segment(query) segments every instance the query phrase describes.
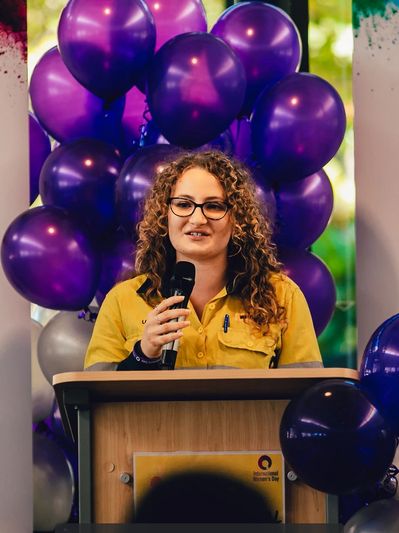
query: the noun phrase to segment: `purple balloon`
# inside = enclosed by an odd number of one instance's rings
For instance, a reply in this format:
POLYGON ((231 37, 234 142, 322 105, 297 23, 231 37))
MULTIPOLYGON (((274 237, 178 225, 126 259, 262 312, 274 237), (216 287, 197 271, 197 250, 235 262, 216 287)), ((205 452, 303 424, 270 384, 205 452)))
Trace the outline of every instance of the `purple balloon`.
POLYGON ((176 146, 161 144, 141 148, 126 160, 116 184, 116 204, 119 217, 121 223, 129 234, 133 233, 137 223, 142 219, 142 204, 149 190, 152 186, 156 173, 159 172, 164 164, 176 158, 179 154, 179 150, 176 146))
POLYGON ((257 198, 259 202, 263 213, 265 217, 270 223, 273 229, 274 228, 276 216, 276 200, 274 192, 271 186, 264 180, 261 172, 257 167, 251 170, 252 177, 255 183, 256 188, 256 192, 257 198))
POLYGON ((100 305, 111 288, 118 282, 132 277, 134 269, 135 257, 136 249, 135 242, 130 238, 125 235, 118 234, 114 236, 114 240, 107 245, 103 251, 102 258, 102 265, 100 279, 96 295, 96 299, 99 305, 100 305))
POLYGON ((324 170, 320 171, 304 179, 289 183, 283 183, 277 187, 275 192, 277 207, 276 243, 281 246, 306 249, 320 236, 328 224, 333 208, 333 190, 329 179, 324 170))
POLYGON ((29 113, 29 150, 30 172, 30 204, 35 200, 39 193, 39 180, 40 172, 44 162, 51 151, 51 146, 49 138, 45 131, 42 128, 33 114, 29 113))
POLYGON ((370 400, 378 409, 387 421, 393 428, 396 434, 399 435, 399 313, 384 321, 372 335, 365 349, 362 360, 360 370, 361 387, 370 400))
POLYGON ((375 484, 383 478, 394 457, 396 446, 395 437, 381 415, 360 390, 358 384, 348 380, 333 379, 323 381, 309 388, 302 394, 290 402, 283 415, 280 428, 280 436, 281 448, 286 460, 302 481, 320 491, 336 494, 348 493, 375 484))
POLYGON ((36 66, 33 72, 30 85, 30 94, 33 109, 38 119, 46 131, 58 141, 63 142, 83 137, 99 138, 111 142, 117 143, 120 136, 120 123, 124 105, 124 97, 108 106, 99 98, 88 91, 78 83, 65 66, 56 47, 54 47, 44 54, 36 66))
POLYGON ((301 44, 299 32, 291 18, 282 9, 260 2, 252 1, 250 2, 241 2, 228 8, 217 21, 211 32, 226 41, 235 52, 244 66, 247 79, 247 87, 241 114, 249 115, 258 96, 265 87, 270 87, 278 81, 297 70, 301 59, 301 44))
POLYGON ((90 139, 81 139, 58 147, 50 155, 43 166, 40 178, 40 193, 44 204, 54 205, 65 209, 84 223, 97 234, 110 228, 115 223, 115 204, 114 200, 116 180, 122 166, 118 151, 112 146, 101 141, 90 139))
POLYGON ((82 85, 95 94, 109 101, 127 92, 135 83, 141 72, 153 56, 155 43, 155 27, 153 18, 144 0, 70 0, 62 12, 58 29, 59 48, 63 59, 69 70, 82 85))
POLYGON ((179 146, 192 148, 200 146, 214 139, 226 129, 240 110, 244 97, 246 81, 244 69, 239 59, 227 44, 220 39, 210 34, 198 32, 180 35, 167 42, 155 55, 148 77, 148 98, 150 111, 161 131, 168 141, 179 146))
POLYGON ((247 164, 252 163, 252 153, 251 130, 251 123, 249 119, 243 117, 233 121, 230 126, 229 129, 231 133, 233 145, 233 149, 235 157, 241 161, 247 164))
POLYGON ((100 263, 92 244, 87 235, 65 211, 52 206, 42 206, 25 211, 10 224, 3 238, 1 252, 2 266, 9 282, 24 298, 43 307, 60 310, 78 310, 87 306, 91 302, 98 284, 100 263))
POLYGON ((205 8, 200 0, 147 0, 146 2, 153 16, 156 29, 156 44, 155 49, 158 50, 167 41, 179 34, 196 31, 207 32, 207 24, 205 8))
POLYGON ((303 178, 320 170, 336 153, 344 136, 346 122, 344 105, 337 91, 325 80, 312 74, 295 73, 278 82, 270 91, 264 91, 257 100, 252 118, 252 138, 254 153, 269 177, 274 181, 283 182, 303 178))
POLYGON ((210 151, 214 150, 222 152, 229 156, 233 156, 234 150, 233 141, 231 133, 229 129, 228 129, 214 139, 203 145, 194 150, 197 151, 210 151))
POLYGON ((323 261, 315 255, 305 250, 296 250, 285 248, 279 248, 279 259, 283 264, 283 269, 286 275, 290 277, 301 289, 306 299, 311 313, 316 334, 319 335, 324 330, 331 318, 335 309, 336 297, 336 291, 333 276, 323 261))

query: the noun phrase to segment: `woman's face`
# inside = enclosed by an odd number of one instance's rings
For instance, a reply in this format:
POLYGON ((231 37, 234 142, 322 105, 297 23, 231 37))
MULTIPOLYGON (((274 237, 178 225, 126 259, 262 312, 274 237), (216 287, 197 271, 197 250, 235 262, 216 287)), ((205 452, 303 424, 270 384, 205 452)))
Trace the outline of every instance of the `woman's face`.
MULTIPOLYGON (((196 208, 191 216, 183 217, 176 216, 169 207, 168 214, 168 221, 169 239, 176 252, 176 260, 208 260, 218 257, 227 258, 227 248, 232 232, 231 218, 229 211, 221 220, 210 220, 204 216, 200 208, 196 208)), ((204 169, 197 167, 186 170, 177 181, 171 192, 171 197, 187 198, 201 204, 210 200, 222 202, 226 200, 224 191, 219 181, 211 174, 204 169)))

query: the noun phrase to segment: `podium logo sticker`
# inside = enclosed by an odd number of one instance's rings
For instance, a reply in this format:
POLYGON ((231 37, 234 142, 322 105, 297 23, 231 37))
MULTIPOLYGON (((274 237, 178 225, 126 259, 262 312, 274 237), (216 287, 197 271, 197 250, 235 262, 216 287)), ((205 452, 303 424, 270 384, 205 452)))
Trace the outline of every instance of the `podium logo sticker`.
POLYGON ((272 465, 272 461, 270 457, 266 455, 263 455, 259 457, 258 462, 258 467, 262 470, 269 470, 272 465))

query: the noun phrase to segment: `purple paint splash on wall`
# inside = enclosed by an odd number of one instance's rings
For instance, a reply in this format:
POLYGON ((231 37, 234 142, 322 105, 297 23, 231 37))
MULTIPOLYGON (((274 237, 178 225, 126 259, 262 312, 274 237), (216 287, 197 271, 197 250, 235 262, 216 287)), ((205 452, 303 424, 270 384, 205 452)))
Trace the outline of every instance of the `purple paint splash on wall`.
POLYGON ((24 62, 27 60, 27 36, 26 13, 26 0, 0 0, 0 55, 4 54, 6 50, 12 48, 18 50, 24 62))

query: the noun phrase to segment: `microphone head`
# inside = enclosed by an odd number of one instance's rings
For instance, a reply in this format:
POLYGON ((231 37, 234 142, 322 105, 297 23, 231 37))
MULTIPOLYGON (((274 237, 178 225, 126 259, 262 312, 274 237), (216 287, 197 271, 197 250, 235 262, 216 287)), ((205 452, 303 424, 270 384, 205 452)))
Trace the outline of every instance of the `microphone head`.
POLYGON ((180 279, 195 280, 195 267, 193 263, 185 261, 180 261, 175 264, 174 271, 172 277, 172 279, 180 279))

